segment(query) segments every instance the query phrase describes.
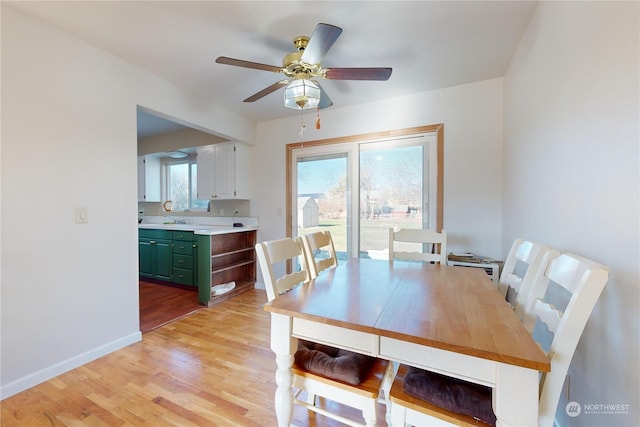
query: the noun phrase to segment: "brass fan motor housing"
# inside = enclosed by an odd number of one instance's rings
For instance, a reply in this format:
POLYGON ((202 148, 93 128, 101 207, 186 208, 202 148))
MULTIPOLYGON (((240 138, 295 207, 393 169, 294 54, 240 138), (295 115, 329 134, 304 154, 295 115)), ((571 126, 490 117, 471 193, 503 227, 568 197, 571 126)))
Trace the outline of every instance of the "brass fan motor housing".
POLYGON ((310 38, 306 36, 298 36, 293 41, 294 45, 298 50, 285 56, 283 60, 283 68, 282 72, 288 77, 296 79, 308 79, 320 76, 325 77, 324 71, 319 64, 308 64, 301 60, 304 50, 307 46, 310 38))
POLYGON ((283 68, 288 68, 290 65, 300 63, 300 59, 303 53, 303 51, 296 51, 298 52, 293 52, 285 56, 283 60, 283 68))
POLYGON ((294 46, 299 50, 297 51, 304 51, 304 50, 307 46, 310 39, 309 37, 305 36, 297 36, 293 41, 294 46))

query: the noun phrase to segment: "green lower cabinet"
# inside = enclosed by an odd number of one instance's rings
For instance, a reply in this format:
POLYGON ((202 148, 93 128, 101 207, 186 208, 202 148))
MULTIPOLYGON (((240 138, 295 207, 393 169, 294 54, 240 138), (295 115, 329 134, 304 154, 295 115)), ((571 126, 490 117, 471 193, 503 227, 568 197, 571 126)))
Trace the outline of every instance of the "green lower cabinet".
POLYGON ((174 251, 173 258, 173 264, 174 268, 186 269, 193 270, 194 264, 194 258, 192 255, 188 255, 176 254, 174 251))
POLYGON ((172 276, 172 254, 171 241, 157 240, 155 246, 155 262, 155 278, 163 280, 171 280, 172 276))
POLYGON ((197 243, 195 240, 193 232, 177 231, 173 231, 173 282, 179 284, 191 286, 197 286, 197 243))
POLYGON ((173 259, 173 281, 180 284, 192 286, 196 283, 194 276, 195 275, 194 262, 194 256, 190 255, 176 254, 174 252, 173 259))
POLYGON ((194 274, 193 270, 190 270, 174 267, 173 272, 173 282, 179 284, 193 286, 193 274, 194 274))
POLYGON ((140 277, 150 278, 190 286, 198 286, 198 244, 193 232, 163 230, 157 229, 139 229, 139 273, 140 277))
POLYGON ((153 265, 154 263, 154 256, 152 253, 152 245, 149 239, 145 239, 139 238, 139 276, 141 277, 152 278, 154 273, 153 265))
POLYGON ((164 280, 171 280, 172 272, 172 255, 171 240, 158 239, 152 238, 139 238, 139 275, 142 277, 164 280))

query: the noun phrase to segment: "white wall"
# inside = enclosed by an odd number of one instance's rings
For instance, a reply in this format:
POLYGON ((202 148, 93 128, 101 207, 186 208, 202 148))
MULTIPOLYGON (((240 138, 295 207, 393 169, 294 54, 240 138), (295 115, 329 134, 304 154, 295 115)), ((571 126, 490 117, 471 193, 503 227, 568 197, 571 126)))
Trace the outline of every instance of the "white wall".
MULTIPOLYGON (((440 123, 444 123, 444 225, 450 240, 448 247, 451 251, 468 250, 491 257, 498 257, 502 254, 501 239, 501 200, 502 100, 502 78, 387 100, 382 102, 347 108, 330 108, 321 112, 321 130, 315 130, 315 112, 305 114, 306 129, 303 140, 309 141, 440 123)), ((285 187, 285 145, 300 141, 299 133, 301 121, 299 113, 292 112, 292 118, 259 123, 254 158, 255 197, 252 201, 252 215, 260 217, 259 240, 270 240, 284 237, 286 200, 285 187)), ((385 83, 373 82, 372 88, 385 83)))
POLYGON ((138 311, 136 155, 136 104, 147 107, 239 140, 253 142, 255 128, 250 122, 202 99, 182 92, 169 84, 87 44, 29 18, 2 2, 1 209, 1 396, 6 397, 81 364, 140 339, 138 311), (88 224, 74 224, 74 207, 88 207, 88 224))
POLYGON ((628 414, 614 415, 583 413, 574 419, 565 414, 566 394, 562 396, 557 415, 557 423, 562 426, 636 426, 640 417, 639 378, 639 289, 640 285, 639 220, 640 167, 639 160, 639 77, 639 2, 542 2, 510 65, 505 81, 505 139, 503 252, 516 236, 533 239, 562 250, 574 252, 608 265, 611 270, 610 280, 586 327, 570 369, 571 386, 570 400, 582 404, 629 404, 628 414))

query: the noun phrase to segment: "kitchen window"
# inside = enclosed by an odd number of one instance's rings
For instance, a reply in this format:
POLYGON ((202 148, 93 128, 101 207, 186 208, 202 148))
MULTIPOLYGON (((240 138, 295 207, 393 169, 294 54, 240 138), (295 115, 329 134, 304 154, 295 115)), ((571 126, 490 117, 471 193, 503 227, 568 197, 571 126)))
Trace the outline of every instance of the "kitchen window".
POLYGON ((165 159, 163 171, 164 173, 164 192, 166 199, 172 201, 173 210, 178 212, 193 211, 205 211, 207 208, 208 200, 197 200, 197 167, 195 155, 187 158, 178 160, 172 159, 165 159))

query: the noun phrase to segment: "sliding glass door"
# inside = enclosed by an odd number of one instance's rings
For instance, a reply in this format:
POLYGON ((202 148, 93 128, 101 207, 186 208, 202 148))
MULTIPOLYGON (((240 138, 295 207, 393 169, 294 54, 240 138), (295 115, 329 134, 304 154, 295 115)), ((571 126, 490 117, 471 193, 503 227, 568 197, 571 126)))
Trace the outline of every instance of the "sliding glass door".
POLYGON ((290 171, 292 236, 297 236, 320 230, 331 231, 339 258, 344 259, 351 257, 388 258, 388 239, 390 227, 416 228, 435 228, 436 207, 435 202, 437 173, 436 138, 435 132, 383 140, 374 140, 296 148, 292 150, 290 171))
POLYGON ((360 186, 359 184, 360 202, 359 229, 360 233, 360 257, 388 259, 389 227, 414 228, 424 228, 424 179, 423 156, 424 148, 422 144, 418 145, 380 143, 360 144, 359 156, 360 186))
POLYGON ((349 232, 350 206, 350 177, 348 165, 349 156, 348 152, 332 152, 323 154, 321 149, 317 154, 313 154, 319 150, 306 150, 306 154, 302 151, 297 159, 296 175, 297 195, 293 204, 295 217, 294 223, 297 232, 293 235, 302 235, 317 231, 331 231, 338 259, 347 259, 350 246, 349 232))

